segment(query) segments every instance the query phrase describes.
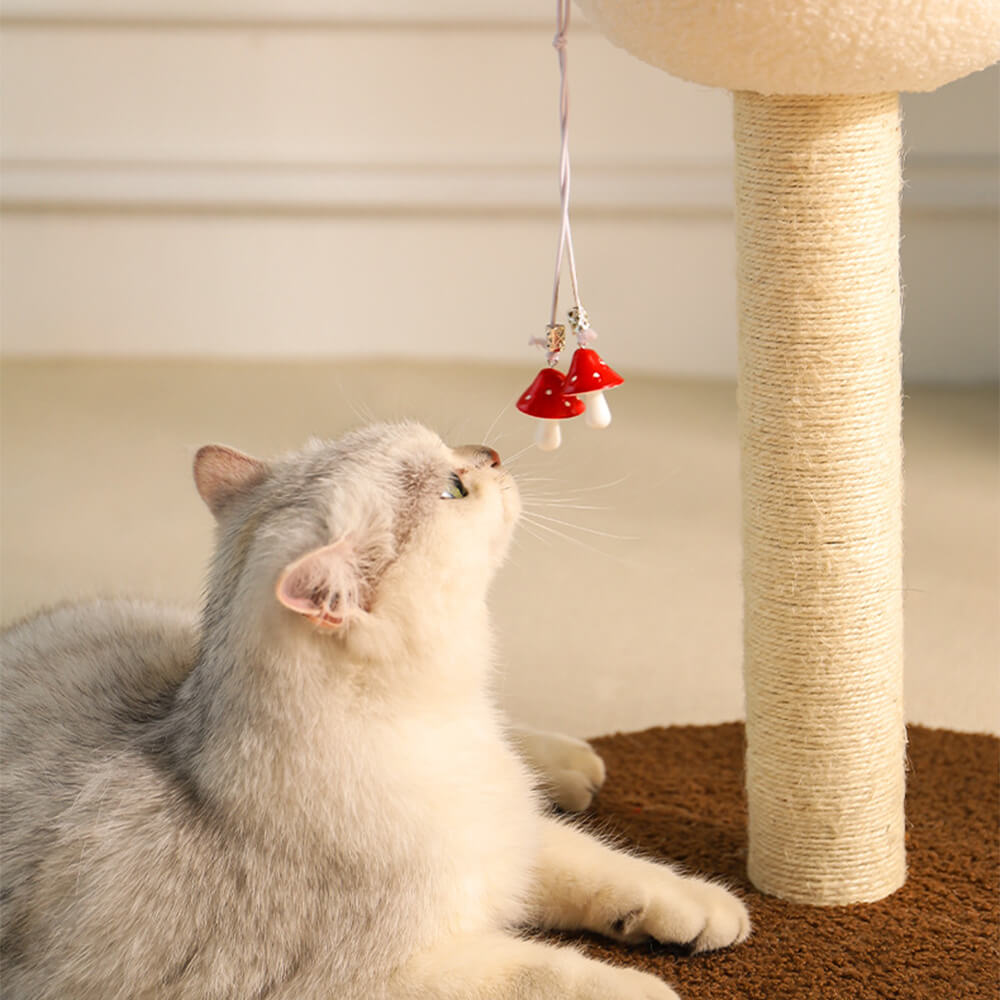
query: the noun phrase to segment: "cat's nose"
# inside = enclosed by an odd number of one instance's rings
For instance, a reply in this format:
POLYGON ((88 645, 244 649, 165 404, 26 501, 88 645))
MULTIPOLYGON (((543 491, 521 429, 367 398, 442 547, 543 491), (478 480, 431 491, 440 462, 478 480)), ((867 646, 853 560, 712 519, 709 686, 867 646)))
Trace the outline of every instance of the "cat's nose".
POLYGON ((455 453, 470 463, 474 467, 481 467, 488 466, 494 468, 499 468, 501 464, 501 459, 497 451, 489 447, 480 445, 466 445, 454 449, 455 453))

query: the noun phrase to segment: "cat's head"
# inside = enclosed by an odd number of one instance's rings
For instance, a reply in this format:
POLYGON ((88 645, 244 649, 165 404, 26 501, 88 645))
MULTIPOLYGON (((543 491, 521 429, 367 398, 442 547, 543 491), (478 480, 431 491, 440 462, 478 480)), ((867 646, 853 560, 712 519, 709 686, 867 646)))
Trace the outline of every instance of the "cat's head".
POLYGON ((504 557, 521 506, 516 486, 495 452, 483 446, 447 447, 435 433, 415 423, 374 424, 333 442, 311 441, 303 450, 271 461, 260 460, 223 446, 208 445, 198 451, 194 465, 195 484, 220 526, 218 548, 209 587, 209 612, 218 618, 233 614, 275 614, 288 626, 341 636, 372 617, 394 620, 458 612, 465 601, 482 599, 492 575, 504 557))

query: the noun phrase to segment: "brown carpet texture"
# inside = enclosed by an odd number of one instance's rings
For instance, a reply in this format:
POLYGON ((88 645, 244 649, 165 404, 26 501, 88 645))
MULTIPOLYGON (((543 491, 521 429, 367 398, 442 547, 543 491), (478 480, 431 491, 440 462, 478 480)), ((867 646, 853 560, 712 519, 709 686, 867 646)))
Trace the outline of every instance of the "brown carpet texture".
POLYGON ((563 936, 560 940, 581 943, 592 956, 642 968, 668 981, 684 1000, 981 1000, 996 1000, 1000 992, 998 877, 1000 870, 1000 741, 992 736, 909 727, 907 807, 908 880, 902 889, 883 901, 870 905, 818 908, 788 903, 756 893, 745 877, 746 819, 742 784, 743 726, 736 724, 676 727, 602 737, 592 741, 607 763, 608 779, 587 821, 652 857, 676 861, 692 871, 721 876, 748 901, 754 923, 752 938, 729 951, 691 957, 657 946, 622 947, 591 936, 563 936))

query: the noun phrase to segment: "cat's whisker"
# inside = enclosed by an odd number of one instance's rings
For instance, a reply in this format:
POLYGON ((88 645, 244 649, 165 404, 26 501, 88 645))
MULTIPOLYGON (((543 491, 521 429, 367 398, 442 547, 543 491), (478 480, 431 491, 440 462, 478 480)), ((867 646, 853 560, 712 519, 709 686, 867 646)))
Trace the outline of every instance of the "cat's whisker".
POLYGON ((544 496, 554 496, 555 494, 540 490, 536 488, 538 484, 555 481, 537 479, 532 477, 523 475, 519 473, 516 478, 519 487, 523 492, 528 491, 531 495, 544 496))
POLYGON ((540 530, 604 558, 618 562, 625 562, 620 557, 608 552, 588 543, 581 538, 570 535, 544 523, 526 521, 524 514, 519 525, 541 541, 548 541, 551 545, 551 539, 544 539, 528 528, 528 523, 532 524, 533 528, 540 530))
POLYGON ((574 487, 570 488, 572 492, 591 492, 615 487, 624 483, 631 478, 632 473, 627 473, 617 479, 606 483, 580 487, 574 487))
POLYGON ((445 426, 443 430, 442 437, 445 441, 457 441, 467 436, 461 429, 465 423, 465 417, 457 416, 445 426))
POLYGON ((482 442, 488 446, 492 446, 496 443, 490 440, 490 437, 499 422, 508 410, 512 401, 508 399, 508 402, 504 405, 496 416, 486 432, 482 438, 482 442))
MULTIPOLYGON (((615 487, 630 479, 631 472, 615 480, 606 483, 587 486, 569 486, 564 480, 554 477, 535 477, 518 475, 518 483, 522 486, 533 483, 558 483, 564 492, 568 494, 586 493, 615 487)), ((544 496, 550 496, 554 494, 540 493, 535 495, 544 496)))
MULTIPOLYGON (((552 540, 535 530, 522 518, 519 524, 520 529, 524 531, 532 537, 547 546, 551 546, 552 540)), ((535 525, 540 528, 546 526, 540 525, 535 525)), ((558 533, 553 531, 554 535, 558 533)), ((515 533, 515 539, 518 537, 515 533)))
POLYGON ((526 509, 535 509, 539 508, 549 510, 556 509, 594 511, 610 511, 615 509, 612 505, 604 504, 595 504, 578 502, 580 498, 522 489, 521 493, 522 507, 526 509))
POLYGON ((527 482, 546 482, 550 483, 559 482, 563 482, 556 477, 528 476, 523 476, 520 481, 527 482))
POLYGON ((346 391, 342 383, 338 382, 340 393, 340 397, 346 401, 351 411, 357 420, 363 424, 370 424, 375 422, 375 417, 370 407, 353 399, 346 391))
MULTIPOLYGON (((626 536, 581 525, 562 519, 553 517, 536 512, 522 512, 522 516, 537 523, 537 519, 562 525, 568 528, 621 541, 639 541, 638 536, 626 536)), ((539 524, 540 528, 546 525, 539 524)))
POLYGON ((605 511, 612 510, 612 507, 605 505, 594 505, 569 503, 561 498, 542 498, 533 496, 525 497, 522 493, 522 502, 524 507, 530 507, 537 506, 567 509, 598 511, 605 511))
POLYGON ((504 464, 509 467, 519 458, 527 452, 535 447, 534 441, 518 451, 513 455, 508 457, 504 460, 504 464))

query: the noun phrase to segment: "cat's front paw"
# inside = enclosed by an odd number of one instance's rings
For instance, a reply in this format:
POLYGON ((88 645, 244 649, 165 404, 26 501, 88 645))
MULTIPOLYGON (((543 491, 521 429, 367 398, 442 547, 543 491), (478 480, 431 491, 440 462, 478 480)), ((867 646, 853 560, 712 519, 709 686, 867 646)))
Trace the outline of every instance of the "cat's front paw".
POLYGON ((609 936, 630 943, 653 939, 662 943, 679 945, 694 953, 720 949, 742 942, 749 936, 751 929, 749 913, 743 901, 723 886, 702 879, 682 877, 651 864, 654 876, 649 878, 645 890, 626 909, 610 922, 609 936))
POLYGON ((605 780, 605 764, 588 742, 562 734, 521 728, 513 730, 512 737, 520 752, 540 775, 551 798, 560 808, 568 812, 579 812, 588 808, 605 780))
POLYGON ((722 885, 691 879, 696 887, 695 892, 699 904, 703 909, 705 920, 704 926, 694 942, 693 952, 699 952, 715 950, 743 942, 749 937, 752 928, 749 912, 744 901, 722 885))

